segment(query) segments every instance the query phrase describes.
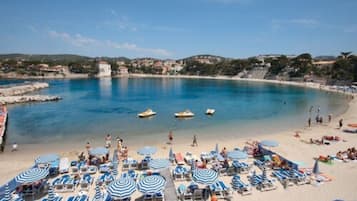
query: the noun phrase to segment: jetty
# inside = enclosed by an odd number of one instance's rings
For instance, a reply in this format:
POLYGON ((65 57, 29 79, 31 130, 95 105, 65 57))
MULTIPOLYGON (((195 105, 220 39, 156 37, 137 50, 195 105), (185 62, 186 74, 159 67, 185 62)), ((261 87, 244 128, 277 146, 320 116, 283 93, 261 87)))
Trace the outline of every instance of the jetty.
POLYGON ((19 96, 12 96, 0 97, 0 104, 4 105, 9 104, 23 103, 32 102, 39 102, 56 101, 61 100, 61 97, 57 96, 39 95, 23 95, 19 96))

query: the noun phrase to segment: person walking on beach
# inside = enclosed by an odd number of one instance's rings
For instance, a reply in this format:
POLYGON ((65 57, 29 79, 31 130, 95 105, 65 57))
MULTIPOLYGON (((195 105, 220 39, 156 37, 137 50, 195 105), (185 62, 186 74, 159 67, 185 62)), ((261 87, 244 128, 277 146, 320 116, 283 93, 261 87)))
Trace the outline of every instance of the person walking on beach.
POLYGON ((170 131, 168 136, 169 140, 169 144, 172 144, 173 140, 173 135, 172 131, 170 131))
POLYGON ((108 134, 107 135, 105 138, 105 146, 106 148, 110 148, 111 146, 111 136, 112 135, 108 134))
POLYGON ((197 140, 197 136, 195 134, 193 137, 193 141, 192 146, 198 146, 197 140))
POLYGON ((341 129, 343 125, 343 121, 342 117, 339 121, 339 129, 341 129))
POLYGON ((328 122, 330 123, 332 119, 332 114, 329 114, 328 117, 328 122))
POLYGON ((309 117, 308 120, 308 127, 311 127, 311 117, 309 117))

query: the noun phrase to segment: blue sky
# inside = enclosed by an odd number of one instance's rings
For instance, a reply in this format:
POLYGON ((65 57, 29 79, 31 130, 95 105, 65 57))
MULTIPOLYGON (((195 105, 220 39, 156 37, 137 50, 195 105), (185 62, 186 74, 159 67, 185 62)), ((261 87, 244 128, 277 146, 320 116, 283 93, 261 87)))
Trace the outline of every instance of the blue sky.
POLYGON ((276 53, 295 54, 310 52, 315 56, 320 55, 337 55, 342 51, 350 51, 357 52, 357 0, 212 0, 115 0, 111 1, 47 0, 1 0, 0 5, 0 53, 17 53, 46 54, 67 53, 91 56, 124 56, 132 58, 148 56, 159 58, 181 58, 197 54, 212 54, 236 58, 243 58, 260 54, 276 53))

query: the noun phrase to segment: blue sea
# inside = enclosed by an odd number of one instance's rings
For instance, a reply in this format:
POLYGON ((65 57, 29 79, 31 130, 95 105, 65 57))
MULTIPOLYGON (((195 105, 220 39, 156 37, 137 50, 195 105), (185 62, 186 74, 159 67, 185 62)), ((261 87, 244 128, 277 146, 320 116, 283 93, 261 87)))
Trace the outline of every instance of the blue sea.
MULTIPOLYGON (((8 143, 14 142, 35 144, 40 143, 55 143, 64 140, 73 140, 101 138, 107 133, 133 139, 140 139, 141 135, 146 137, 160 133, 167 133, 171 130, 183 133, 187 130, 194 131, 203 135, 209 130, 217 132, 221 129, 228 128, 234 132, 226 132, 230 135, 249 136, 257 133, 261 134, 281 131, 290 127, 303 128, 310 114, 313 120, 317 113, 317 108, 321 109, 320 115, 334 114, 334 116, 341 113, 347 109, 347 100, 343 95, 305 88, 264 83, 256 83, 244 81, 195 79, 157 78, 106 78, 102 79, 48 80, 50 87, 34 93, 60 96, 64 99, 57 102, 32 103, 9 106, 8 143), (195 113, 195 117, 191 119, 174 119, 174 113, 188 109, 195 113), (141 112, 151 107, 158 114, 152 118, 142 119, 137 118, 137 113, 141 112), (208 108, 213 108, 217 110, 213 116, 206 116, 204 111, 208 108), (311 114, 309 112, 310 106, 314 106, 311 114)), ((0 84, 18 83, 22 81, 1 80, 0 84)), ((219 134, 224 136, 225 132, 219 134)))

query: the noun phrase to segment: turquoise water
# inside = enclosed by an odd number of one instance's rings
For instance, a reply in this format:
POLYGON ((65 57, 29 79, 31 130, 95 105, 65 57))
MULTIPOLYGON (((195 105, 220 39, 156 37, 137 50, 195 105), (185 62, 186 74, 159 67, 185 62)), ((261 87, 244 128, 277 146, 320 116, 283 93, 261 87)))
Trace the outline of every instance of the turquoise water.
MULTIPOLYGON (((57 95, 64 99, 58 102, 35 103, 9 106, 9 113, 8 142, 31 143, 55 142, 64 139, 68 140, 73 139, 102 137, 107 133, 112 133, 128 138, 138 138, 143 135, 148 136, 158 133, 166 133, 170 130, 179 131, 212 129, 226 126, 234 129, 238 135, 247 135, 254 133, 255 125, 259 124, 263 125, 267 124, 278 131, 288 126, 300 126, 304 125, 309 115, 309 107, 321 108, 321 113, 325 115, 329 113, 338 114, 344 111, 347 106, 347 101, 344 96, 310 89, 262 83, 253 83, 241 81, 194 79, 178 79, 121 78, 117 79, 91 79, 69 80, 49 80, 50 88, 35 93, 57 95), (187 120, 174 119, 174 113, 185 109, 189 109, 196 114, 194 118, 187 120), (155 117, 148 119, 140 119, 136 117, 137 113, 144 111, 148 106, 158 113, 155 117), (216 108, 216 114, 211 117, 204 115, 206 108, 216 108), (245 132, 239 132, 241 128, 245 132)), ((1 85, 10 81, 2 81, 1 85)), ((316 115, 315 109, 312 116, 316 115)))

